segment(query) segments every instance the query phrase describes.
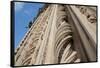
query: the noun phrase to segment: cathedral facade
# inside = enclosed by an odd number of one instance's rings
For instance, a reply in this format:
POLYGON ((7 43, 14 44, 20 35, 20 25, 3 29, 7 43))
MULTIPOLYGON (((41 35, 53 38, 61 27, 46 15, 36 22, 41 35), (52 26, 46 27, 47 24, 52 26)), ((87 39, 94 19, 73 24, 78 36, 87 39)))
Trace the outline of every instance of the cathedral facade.
POLYGON ((32 25, 26 34, 23 39, 20 43, 18 48, 15 51, 15 55, 14 53, 15 59, 14 58, 15 66, 33 65, 37 65, 52 64, 72 63, 90 62, 94 62, 97 61, 97 57, 96 50, 97 52, 96 34, 97 18, 96 11, 96 7, 83 6, 73 5, 50 4, 46 4, 42 9, 38 16, 35 20, 36 21, 32 21, 33 24, 32 25))

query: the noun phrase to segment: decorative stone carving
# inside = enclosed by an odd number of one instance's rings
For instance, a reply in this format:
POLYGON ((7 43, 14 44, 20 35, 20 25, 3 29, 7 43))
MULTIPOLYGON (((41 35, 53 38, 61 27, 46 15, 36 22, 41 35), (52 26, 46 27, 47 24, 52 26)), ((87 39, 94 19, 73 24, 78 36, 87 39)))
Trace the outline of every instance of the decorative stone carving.
MULTIPOLYGON (((76 29, 81 26, 79 24, 75 25, 76 24, 78 20, 77 21, 73 19, 74 17, 71 16, 70 6, 63 5, 51 4, 52 5, 44 6, 47 8, 43 8, 34 22, 31 27, 28 33, 23 41, 20 45, 21 45, 17 50, 16 48, 15 55, 15 66, 28 65, 34 65, 49 64, 66 63, 75 63, 84 61, 80 59, 84 59, 84 57, 80 57, 79 55, 81 55, 79 51, 76 51, 78 50, 73 47, 75 47, 75 40, 73 37, 76 32, 77 34, 78 35, 80 36, 76 37, 81 41, 78 48, 83 47, 84 40, 83 39, 85 38, 87 40, 85 37, 89 36, 83 32, 82 37, 81 39, 80 33, 77 33, 78 31, 83 29, 87 29, 84 27, 79 28, 81 29, 76 29), (73 28, 73 24, 75 29, 72 29, 73 28), (76 30, 76 31, 77 32, 73 31, 76 30), (27 42, 27 44, 24 43, 27 42), (70 21, 71 20, 73 21, 70 21), (77 28, 76 27, 77 25, 77 28)), ((76 6, 79 11, 81 12, 78 12, 82 15, 84 15, 87 20, 92 23, 96 22, 96 17, 95 13, 91 14, 87 14, 90 13, 89 9, 83 6, 76 6)), ((83 51, 82 54, 85 53, 86 55, 85 51, 83 51)), ((86 50, 83 48, 81 49, 83 50, 86 50)), ((87 60, 88 62, 88 58, 86 58, 87 60)), ((74 9, 73 12, 75 12, 74 9)), ((90 41, 92 40, 90 39, 89 39, 90 41)), ((88 43, 88 42, 89 41, 85 42, 88 43)), ((88 46, 92 44, 87 45, 88 46)), ((91 45, 90 47, 92 47, 91 45)), ((92 55, 94 55, 93 53, 92 55)), ((90 57, 90 54, 89 55, 90 57)))

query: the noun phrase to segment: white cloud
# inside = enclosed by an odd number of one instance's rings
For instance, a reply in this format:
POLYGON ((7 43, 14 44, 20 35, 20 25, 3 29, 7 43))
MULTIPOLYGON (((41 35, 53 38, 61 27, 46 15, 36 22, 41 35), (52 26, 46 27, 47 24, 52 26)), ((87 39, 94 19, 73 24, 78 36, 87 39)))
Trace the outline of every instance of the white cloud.
POLYGON ((25 3, 20 2, 16 2, 15 5, 15 11, 19 11, 23 8, 25 3))

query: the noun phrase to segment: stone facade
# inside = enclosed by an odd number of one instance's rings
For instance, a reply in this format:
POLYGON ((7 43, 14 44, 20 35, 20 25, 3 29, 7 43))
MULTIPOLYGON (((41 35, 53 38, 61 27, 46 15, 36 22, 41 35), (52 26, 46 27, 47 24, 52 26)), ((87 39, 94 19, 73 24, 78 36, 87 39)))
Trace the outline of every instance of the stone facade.
POLYGON ((15 66, 32 65, 50 64, 70 63, 87 62, 92 61, 96 61, 96 26, 97 22, 96 17, 96 7, 77 6, 66 5, 49 4, 48 6, 43 9, 41 13, 40 12, 37 18, 34 22, 29 30, 26 34, 25 36, 19 45, 15 52, 15 66))

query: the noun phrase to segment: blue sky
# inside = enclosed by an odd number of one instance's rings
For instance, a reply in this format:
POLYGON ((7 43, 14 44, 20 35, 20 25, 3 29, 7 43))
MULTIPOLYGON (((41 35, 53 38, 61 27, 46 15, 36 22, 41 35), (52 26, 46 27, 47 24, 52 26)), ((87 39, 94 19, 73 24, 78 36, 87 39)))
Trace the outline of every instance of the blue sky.
POLYGON ((38 12, 39 8, 40 8, 45 4, 35 3, 30 3, 20 2, 16 2, 14 3, 15 7, 14 6, 15 10, 14 8, 15 12, 15 49, 17 47, 20 42, 23 38, 25 34, 28 30, 28 28, 25 28, 32 19, 33 21, 34 16, 35 18, 38 12))

